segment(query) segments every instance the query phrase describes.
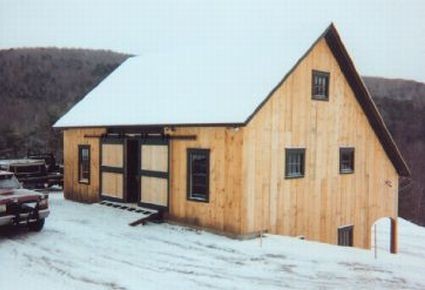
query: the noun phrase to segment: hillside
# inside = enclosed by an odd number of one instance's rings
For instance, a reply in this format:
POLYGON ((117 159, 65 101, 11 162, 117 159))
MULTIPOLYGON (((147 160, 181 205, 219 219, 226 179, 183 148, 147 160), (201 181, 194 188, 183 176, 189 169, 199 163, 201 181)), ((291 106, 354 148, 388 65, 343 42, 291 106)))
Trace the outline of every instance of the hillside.
MULTIPOLYGON (((0 158, 24 156, 28 150, 53 152, 61 158, 61 140, 59 132, 52 130, 51 125, 74 104, 102 80, 129 56, 109 51, 71 49, 39 48, 37 49, 12 49, 0 51, 0 100, 1 104, 0 125, 0 158)), ((366 77, 365 81, 379 108, 391 132, 396 140, 412 171, 412 181, 402 179, 400 199, 400 215, 405 218, 425 225, 425 162, 422 161, 425 157, 425 84, 411 81, 366 77)))
POLYGON ((61 148, 59 134, 51 129, 51 125, 55 121, 74 104, 78 101, 129 56, 109 51, 97 51, 76 49, 37 48, 35 49, 12 49, 0 51, 0 100, 1 104, 0 123, 0 158, 20 156, 24 156, 28 150, 39 151, 51 151, 56 153, 60 156, 61 148))

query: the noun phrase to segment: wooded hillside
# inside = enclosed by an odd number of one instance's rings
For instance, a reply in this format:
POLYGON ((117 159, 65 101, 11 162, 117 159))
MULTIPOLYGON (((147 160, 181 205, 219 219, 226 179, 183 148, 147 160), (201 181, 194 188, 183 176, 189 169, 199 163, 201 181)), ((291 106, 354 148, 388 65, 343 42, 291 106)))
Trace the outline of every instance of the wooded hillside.
MULTIPOLYGON (((72 49, 38 48, 0 50, 0 158, 23 157, 30 150, 34 152, 53 152, 60 158, 62 154, 60 133, 52 129, 51 125, 129 56, 109 51, 72 49)), ((400 215, 410 220, 425 224, 425 161, 425 100, 425 84, 411 81, 364 77, 365 81, 398 145, 412 170, 412 179, 401 181, 400 204, 400 215)))
POLYGON ((397 79, 387 79, 372 77, 364 77, 365 82, 398 146, 411 169, 412 175, 412 179, 402 179, 400 183, 399 214, 407 219, 412 220, 425 225, 425 120, 425 84, 413 81, 409 81, 397 79))
POLYGON ((0 158, 11 157, 18 157, 26 155, 28 150, 36 152, 44 151, 53 152, 60 156, 61 152, 59 133, 51 128, 52 124, 128 57, 128 55, 120 54, 111 51, 72 49, 40 48, 32 49, 12 49, 0 51, 0 158))

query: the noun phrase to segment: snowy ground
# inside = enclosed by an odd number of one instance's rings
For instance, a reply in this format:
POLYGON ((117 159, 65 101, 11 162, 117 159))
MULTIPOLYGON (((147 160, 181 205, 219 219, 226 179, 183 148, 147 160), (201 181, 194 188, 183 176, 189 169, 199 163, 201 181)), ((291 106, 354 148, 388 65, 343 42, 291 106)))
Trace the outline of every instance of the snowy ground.
MULTIPOLYGON (((260 239, 245 241, 234 240, 204 232, 195 231, 187 228, 165 224, 150 224, 146 226, 130 227, 126 225, 139 217, 133 213, 100 205, 86 205, 63 200, 62 194, 51 194, 51 206, 52 212, 42 233, 31 233, 24 230, 0 230, 0 289, 182 289, 414 289, 425 289, 425 229, 403 220, 399 221, 400 251, 399 255, 390 255, 380 248, 377 261, 371 251, 340 247, 286 237, 267 235, 260 244, 260 239)), ((378 226, 378 245, 382 235, 388 236, 386 225, 378 226)))

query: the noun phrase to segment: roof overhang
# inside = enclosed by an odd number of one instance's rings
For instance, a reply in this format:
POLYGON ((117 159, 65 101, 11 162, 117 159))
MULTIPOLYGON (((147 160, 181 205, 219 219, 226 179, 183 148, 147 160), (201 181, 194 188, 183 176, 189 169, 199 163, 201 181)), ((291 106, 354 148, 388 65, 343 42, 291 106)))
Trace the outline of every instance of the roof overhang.
POLYGON ((396 169, 399 175, 407 177, 411 175, 410 170, 402 155, 384 122, 383 118, 379 112, 377 107, 360 75, 357 71, 353 62, 347 50, 344 45, 336 28, 332 23, 327 30, 324 36, 327 43, 335 57, 338 63, 340 68, 351 87, 370 124, 381 143, 386 153, 396 169))

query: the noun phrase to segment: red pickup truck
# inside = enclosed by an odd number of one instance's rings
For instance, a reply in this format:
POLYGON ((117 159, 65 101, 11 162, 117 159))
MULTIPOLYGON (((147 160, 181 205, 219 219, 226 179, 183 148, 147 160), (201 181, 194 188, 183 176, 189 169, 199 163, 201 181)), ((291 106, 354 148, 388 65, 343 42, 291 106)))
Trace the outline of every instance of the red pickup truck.
POLYGON ((0 226, 11 225, 24 225, 28 226, 30 230, 39 231, 44 227, 45 219, 50 213, 48 206, 48 195, 25 189, 23 189, 21 185, 13 173, 5 171, 0 171, 0 226))

